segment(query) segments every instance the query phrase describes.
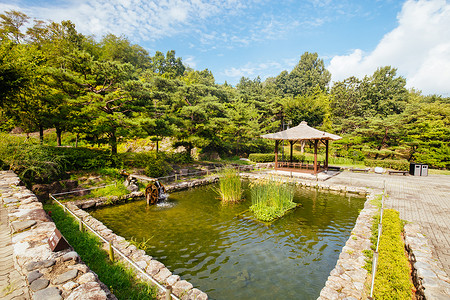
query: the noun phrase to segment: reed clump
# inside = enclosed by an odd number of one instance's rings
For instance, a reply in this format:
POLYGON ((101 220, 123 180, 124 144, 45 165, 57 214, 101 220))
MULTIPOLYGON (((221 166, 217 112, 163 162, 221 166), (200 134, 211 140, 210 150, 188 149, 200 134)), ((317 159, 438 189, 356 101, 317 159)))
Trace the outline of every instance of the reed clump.
POLYGON ((223 202, 237 202, 241 200, 243 191, 242 190, 242 186, 241 179, 237 170, 230 168, 228 168, 221 171, 219 175, 220 177, 219 182, 219 186, 216 190, 220 197, 223 202))
POLYGON ((253 181, 250 185, 252 204, 249 209, 257 219, 265 222, 269 222, 281 217, 289 210, 297 206, 296 202, 293 202, 294 190, 294 185, 291 183, 273 179, 274 178, 265 178, 253 181))

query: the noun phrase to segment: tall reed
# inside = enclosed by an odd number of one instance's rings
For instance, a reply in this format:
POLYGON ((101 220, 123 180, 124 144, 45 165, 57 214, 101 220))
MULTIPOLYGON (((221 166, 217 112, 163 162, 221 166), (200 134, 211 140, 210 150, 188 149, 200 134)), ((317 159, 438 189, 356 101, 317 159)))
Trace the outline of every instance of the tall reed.
POLYGON ((221 198, 223 202, 237 202, 241 200, 242 196, 242 190, 241 179, 238 172, 234 169, 228 168, 223 170, 219 174, 220 177, 219 182, 219 186, 216 191, 221 198))
POLYGON ((294 187, 292 183, 285 182, 271 178, 266 178, 262 179, 258 179, 250 184, 252 204, 250 207, 250 211, 252 211, 256 218, 263 221, 271 221, 282 216, 290 209, 294 208, 297 204, 293 201, 294 191, 294 187))

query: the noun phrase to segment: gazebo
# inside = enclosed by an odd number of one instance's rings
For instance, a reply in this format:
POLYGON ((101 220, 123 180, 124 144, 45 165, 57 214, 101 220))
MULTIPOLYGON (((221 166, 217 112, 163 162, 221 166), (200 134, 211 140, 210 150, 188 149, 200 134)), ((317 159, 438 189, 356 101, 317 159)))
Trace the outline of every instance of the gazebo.
POLYGON ((342 137, 327 132, 318 130, 307 125, 308 122, 302 121, 299 125, 286 130, 270 134, 261 135, 262 138, 275 140, 275 170, 279 169, 284 170, 306 172, 312 172, 315 176, 321 169, 328 170, 328 163, 329 141, 332 140, 338 140, 342 137), (296 163, 293 162, 293 145, 300 141, 314 141, 314 161, 313 165, 304 162, 296 163), (279 142, 285 140, 289 141, 290 145, 290 162, 278 162, 278 150, 279 142), (326 153, 325 160, 322 167, 317 160, 317 153, 319 141, 325 145, 326 149, 326 153))

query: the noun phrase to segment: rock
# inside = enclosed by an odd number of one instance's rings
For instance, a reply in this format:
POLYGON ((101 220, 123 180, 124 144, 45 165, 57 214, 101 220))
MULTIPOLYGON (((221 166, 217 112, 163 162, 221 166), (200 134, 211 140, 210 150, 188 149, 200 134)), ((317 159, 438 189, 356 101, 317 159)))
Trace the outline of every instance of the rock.
POLYGON ((59 300, 63 299, 60 294, 62 292, 56 287, 49 287, 42 290, 36 292, 33 296, 33 300, 59 300))
POLYGON ((338 298, 338 293, 330 288, 329 288, 325 286, 320 293, 320 296, 326 299, 335 300, 339 299, 338 298))
POLYGON ((131 183, 127 186, 127 190, 131 192, 135 192, 139 191, 139 186, 137 184, 131 183))
POLYGON ((54 260, 43 260, 41 261, 37 261, 39 262, 33 261, 29 262, 25 267, 27 271, 30 271, 41 268, 47 268, 55 264, 57 262, 54 260))
POLYGON ((48 280, 44 278, 40 278, 35 280, 30 284, 30 286, 31 290, 36 291, 38 291, 46 288, 49 284, 49 280, 48 280))
POLYGON ((81 209, 89 209, 87 208, 95 207, 96 205, 96 201, 94 200, 90 200, 86 201, 83 201, 80 206, 81 209))
POLYGON ((196 288, 191 289, 187 295, 188 299, 203 300, 207 300, 208 298, 207 294, 203 292, 196 288))
POLYGON ((96 282, 96 277, 92 272, 88 272, 79 277, 77 281, 80 285, 83 284, 90 282, 96 282))
POLYGON ((146 272, 152 276, 156 275, 160 270, 160 269, 164 267, 164 265, 160 262, 156 260, 151 260, 146 269, 146 272))
POLYGON ((69 252, 63 255, 62 258, 63 261, 73 260, 74 261, 79 261, 80 259, 80 258, 77 252, 73 251, 69 252))
POLYGON ((54 285, 58 285, 73 279, 78 275, 78 270, 74 269, 73 269, 59 275, 54 281, 53 283, 54 285))
POLYGON ((177 281, 173 286, 173 293, 179 297, 187 292, 194 287, 193 286, 193 285, 185 280, 179 280, 181 281, 177 281))
POLYGON ((31 272, 27 275, 27 278, 29 284, 30 284, 34 281, 44 275, 38 271, 40 270, 36 270, 31 272))
POLYGON ((22 231, 31 227, 37 223, 35 220, 28 220, 26 221, 20 221, 12 222, 11 225, 13 228, 14 233, 16 233, 22 231))
POLYGON ((178 275, 173 275, 169 276, 166 280, 166 283, 171 286, 173 286, 176 282, 180 280, 180 276, 178 275))
POLYGON ((79 284, 72 281, 70 281, 66 283, 62 286, 64 290, 69 291, 70 291, 79 286, 79 284))
POLYGON ((75 264, 77 265, 68 266, 68 268, 72 269, 76 269, 80 271, 82 273, 86 273, 90 270, 89 269, 85 264, 75 264))
POLYGON ((165 268, 161 268, 159 272, 155 275, 154 274, 154 279, 161 283, 164 283, 167 278, 173 274, 168 269, 164 267, 165 268))
POLYGON ((4 198, 3 201, 6 205, 7 204, 19 202, 20 201, 16 198, 4 198))
POLYGON ((143 269, 144 271, 147 266, 147 262, 142 260, 141 261, 137 261, 136 264, 137 265, 142 269, 143 269))
POLYGON ((67 300, 89 299, 102 300, 106 300, 107 296, 104 290, 102 290, 98 282, 88 282, 75 288, 71 293, 66 299, 67 300))

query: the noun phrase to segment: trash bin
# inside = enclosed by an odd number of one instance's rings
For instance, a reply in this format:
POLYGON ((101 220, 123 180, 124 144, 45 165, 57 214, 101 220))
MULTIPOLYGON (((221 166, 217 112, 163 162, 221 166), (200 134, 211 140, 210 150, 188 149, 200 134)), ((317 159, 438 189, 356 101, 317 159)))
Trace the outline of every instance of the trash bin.
POLYGON ((421 176, 421 171, 422 167, 421 164, 415 163, 410 163, 410 175, 417 176, 421 176))
POLYGON ((422 164, 421 167, 421 175, 419 176, 428 176, 428 165, 424 164, 422 164))

